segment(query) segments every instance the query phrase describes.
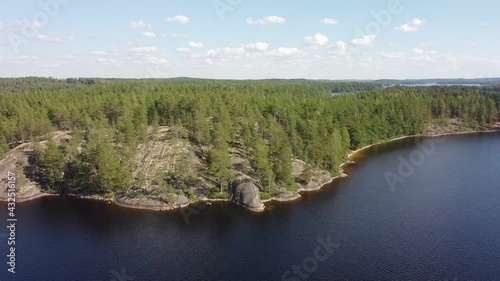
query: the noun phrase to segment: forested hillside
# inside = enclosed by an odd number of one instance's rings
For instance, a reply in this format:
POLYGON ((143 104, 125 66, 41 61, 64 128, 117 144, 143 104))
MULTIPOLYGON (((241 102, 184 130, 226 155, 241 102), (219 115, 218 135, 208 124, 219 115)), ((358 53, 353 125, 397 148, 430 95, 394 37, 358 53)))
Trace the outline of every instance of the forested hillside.
POLYGON ((301 80, 227 81, 180 79, 168 80, 111 81, 69 80, 53 83, 42 80, 23 84, 22 80, 0 80, 0 156, 21 143, 46 139, 49 133, 56 131, 70 131, 72 138, 59 142, 51 139, 45 146, 33 145, 34 152, 30 159, 30 171, 24 171, 51 192, 63 193, 69 190, 92 194, 109 195, 128 192, 132 188, 142 188, 142 176, 133 172, 133 161, 139 148, 148 149, 157 130, 168 128, 173 137, 191 147, 201 166, 197 166, 190 161, 179 162, 168 174, 159 176, 155 184, 168 194, 183 194, 191 198, 196 197, 192 189, 201 184, 200 178, 209 179, 216 187, 214 194, 224 199, 238 172, 251 176, 263 193, 274 194, 285 190, 296 190, 296 181, 310 181, 311 169, 325 170, 333 174, 339 174, 339 164, 345 161, 348 150, 399 136, 423 133, 429 124, 458 119, 465 128, 486 129, 500 119, 500 89, 496 87, 470 88, 462 87, 396 88, 384 89, 378 84, 318 82, 301 80), (300 178, 292 176, 292 163, 297 159, 308 163, 300 178), (358 94, 346 94, 332 98, 331 93, 340 89, 349 92, 364 91, 358 94), (244 160, 243 165, 236 168, 230 157, 236 154, 244 160))

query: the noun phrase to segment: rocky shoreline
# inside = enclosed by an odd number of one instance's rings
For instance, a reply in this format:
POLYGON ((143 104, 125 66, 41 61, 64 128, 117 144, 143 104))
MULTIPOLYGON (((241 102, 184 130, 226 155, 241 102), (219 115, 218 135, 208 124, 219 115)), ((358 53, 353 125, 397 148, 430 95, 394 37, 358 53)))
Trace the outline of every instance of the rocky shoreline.
MULTIPOLYGON (((160 211, 170 211, 188 207, 198 202, 232 202, 254 212, 263 212, 265 209, 265 204, 272 201, 281 202, 289 202, 297 200, 301 198, 301 193, 321 190, 324 186, 329 184, 339 178, 347 177, 342 168, 346 165, 353 163, 351 159, 357 154, 365 150, 374 146, 384 144, 403 139, 419 137, 427 137, 432 138, 453 135, 462 135, 482 133, 494 133, 500 131, 500 126, 496 126, 493 130, 481 131, 455 132, 426 134, 410 136, 403 136, 369 145, 356 150, 348 154, 347 161, 340 165, 340 174, 336 176, 332 176, 326 172, 322 173, 319 177, 308 184, 299 188, 296 192, 286 191, 269 199, 263 200, 260 199, 260 191, 258 187, 250 181, 240 183, 233 186, 231 192, 231 197, 228 199, 215 199, 203 198, 199 200, 190 200, 184 196, 178 196, 174 203, 170 203, 145 196, 133 198, 121 195, 116 196, 113 198, 107 198, 100 196, 85 196, 74 194, 61 195, 44 193, 42 190, 38 189, 39 193, 31 194, 27 197, 17 197, 16 202, 24 202, 33 200, 47 196, 63 196, 91 200, 97 200, 115 204, 119 206, 127 208, 160 211)), ((7 198, 0 198, 0 202, 6 202, 7 198)))

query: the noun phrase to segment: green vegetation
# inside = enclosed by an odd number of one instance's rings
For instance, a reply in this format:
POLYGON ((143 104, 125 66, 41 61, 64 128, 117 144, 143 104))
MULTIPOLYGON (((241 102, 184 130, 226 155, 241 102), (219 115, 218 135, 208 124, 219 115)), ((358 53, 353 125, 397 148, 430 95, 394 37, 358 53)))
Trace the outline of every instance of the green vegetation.
MULTIPOLYGON (((259 182, 263 194, 273 194, 276 186, 297 190, 296 179, 292 177, 292 158, 300 159, 316 167, 336 174, 348 151, 365 145, 400 136, 423 133, 429 123, 444 122, 452 118, 460 119, 465 127, 476 129, 490 127, 500 116, 500 87, 454 87, 406 88, 396 87, 385 89, 380 85, 369 83, 340 83, 328 81, 283 80, 248 81, 226 81, 183 79, 155 80, 116 80, 70 79, 61 81, 45 78, 22 79, 1 79, 0 84, 0 155, 4 155, 8 149, 26 141, 47 139, 47 134, 59 130, 72 130, 72 138, 58 145, 50 139, 44 148, 36 147, 31 160, 32 176, 48 190, 55 192, 75 191, 87 194, 113 195, 141 185, 141 179, 133 179, 131 164, 138 145, 147 143, 151 139, 147 129, 156 130, 161 126, 175 128, 175 138, 189 143, 197 148, 211 178, 218 188, 210 193, 213 198, 227 198, 229 187, 236 177, 229 153, 233 148, 242 151, 248 163, 248 173, 259 182), (354 93, 332 97, 331 93, 340 90, 354 93)), ((190 198, 194 197, 192 186, 197 183, 197 171, 193 170, 189 161, 180 159, 173 175, 165 175, 169 183, 163 185, 164 193, 171 197, 175 194, 185 194, 190 198)), ((308 181, 312 178, 311 168, 307 168, 299 180, 308 181)))
POLYGON ((267 200, 272 198, 273 196, 272 194, 264 192, 261 192, 260 194, 261 200, 267 200))
POLYGON ((230 195, 228 193, 218 192, 213 192, 209 194, 209 199, 214 199, 225 200, 229 199, 230 195))

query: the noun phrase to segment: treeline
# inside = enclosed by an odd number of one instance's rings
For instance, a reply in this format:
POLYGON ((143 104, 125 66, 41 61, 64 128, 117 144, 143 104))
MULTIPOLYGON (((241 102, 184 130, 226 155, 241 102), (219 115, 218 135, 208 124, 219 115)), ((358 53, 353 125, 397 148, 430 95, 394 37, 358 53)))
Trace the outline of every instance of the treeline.
POLYGON ((0 78, 0 90, 8 92, 32 92, 52 90, 57 90, 64 89, 78 85, 92 85, 96 83, 95 79, 79 78, 57 79, 52 78, 36 77, 28 77, 24 78, 0 78))
POLYGON ((404 85, 421 85, 425 84, 454 85, 496 85, 500 84, 500 78, 496 77, 497 78, 485 78, 463 79, 409 79, 405 80, 385 79, 373 81, 375 83, 382 84, 386 86, 397 85, 403 84, 404 85))
MULTIPOLYGON (((138 144, 149 142, 148 128, 156 129, 160 126, 174 127, 178 137, 198 147, 207 170, 222 192, 226 192, 228 185, 235 177, 229 154, 230 149, 238 149, 249 162, 250 168, 247 172, 259 180, 264 191, 271 192, 278 186, 293 189, 295 180, 291 176, 292 157, 337 174, 339 164, 344 161, 348 150, 398 136, 422 133, 430 122, 455 118, 464 120, 464 125, 472 128, 487 127, 499 118, 500 92, 496 87, 474 88, 449 87, 380 89, 367 93, 331 97, 334 87, 356 88, 355 84, 334 84, 322 81, 316 82, 298 80, 232 81, 173 79, 98 83, 89 87, 81 85, 67 88, 36 91, 1 91, 0 96, 0 155, 20 143, 38 139, 55 130, 73 130, 73 138, 59 146, 50 140, 47 150, 36 148, 32 161, 34 169, 30 173, 46 186, 61 192, 69 188, 91 193, 107 194, 130 188, 137 179, 132 179, 131 162, 138 144)), ((358 90, 377 86, 358 86, 358 90)))

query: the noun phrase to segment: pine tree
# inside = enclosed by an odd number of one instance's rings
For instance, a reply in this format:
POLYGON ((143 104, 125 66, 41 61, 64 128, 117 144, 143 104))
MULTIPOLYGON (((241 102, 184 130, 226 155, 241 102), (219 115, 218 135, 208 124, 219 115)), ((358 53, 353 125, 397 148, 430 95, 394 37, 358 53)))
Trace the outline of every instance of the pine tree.
POLYGON ((215 178, 218 183, 221 194, 228 185, 233 179, 234 175, 231 166, 230 158, 229 153, 229 145, 225 142, 217 143, 209 153, 208 162, 208 168, 211 173, 215 178))
POLYGON ((79 177, 83 180, 82 185, 89 188, 92 191, 103 194, 110 192, 115 192, 129 188, 132 180, 132 174, 127 159, 120 159, 119 155, 110 141, 105 138, 100 138, 95 133, 87 144, 87 146, 80 156, 78 171, 79 171, 79 177))
POLYGON ((270 192, 272 186, 274 181, 274 177, 273 170, 269 161, 269 149, 265 141, 258 135, 255 135, 253 142, 253 155, 251 163, 253 168, 255 171, 256 175, 260 180, 264 189, 268 192, 270 192))
POLYGON ((301 176, 301 178, 306 184, 310 182, 312 178, 313 175, 311 166, 307 164, 305 164, 305 166, 301 176))
POLYGON ((201 146, 207 146, 210 141, 210 124, 207 119, 207 117, 202 115, 201 113, 197 113, 194 117, 192 131, 193 137, 197 144, 201 146))
POLYGON ((215 123, 212 131, 211 142, 211 148, 208 154, 208 168, 211 173, 215 178, 218 183, 221 194, 224 190, 233 179, 234 175, 231 164, 231 161, 229 153, 229 142, 230 140, 228 128, 224 126, 221 122, 215 123))
POLYGON ((2 135, 0 135, 0 159, 2 159, 5 154, 9 151, 9 146, 4 136, 2 135))
POLYGON ((276 182, 288 186, 291 182, 292 156, 292 152, 287 140, 285 132, 280 127, 274 119, 271 122, 269 129, 269 133, 271 137, 270 142, 270 154, 269 158, 271 163, 276 182))
POLYGON ((50 138, 47 147, 42 153, 40 163, 40 175, 43 183, 46 187, 60 191, 63 185, 64 174, 66 165, 66 161, 64 155, 53 140, 50 138))
POLYGON ((351 141, 348 129, 347 128, 343 126, 340 131, 342 142, 342 149, 344 152, 345 154, 348 150, 349 151, 351 145, 351 141))

